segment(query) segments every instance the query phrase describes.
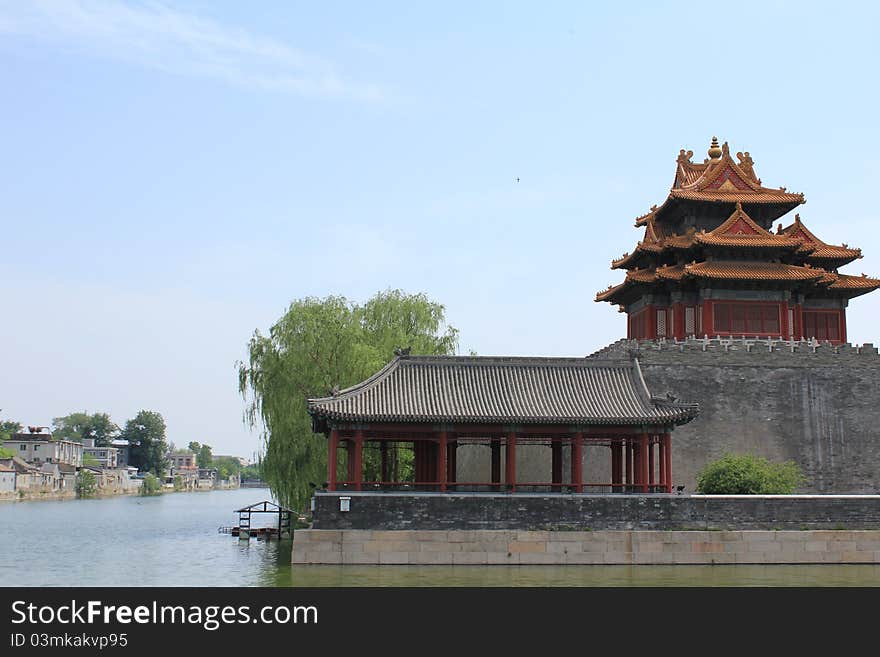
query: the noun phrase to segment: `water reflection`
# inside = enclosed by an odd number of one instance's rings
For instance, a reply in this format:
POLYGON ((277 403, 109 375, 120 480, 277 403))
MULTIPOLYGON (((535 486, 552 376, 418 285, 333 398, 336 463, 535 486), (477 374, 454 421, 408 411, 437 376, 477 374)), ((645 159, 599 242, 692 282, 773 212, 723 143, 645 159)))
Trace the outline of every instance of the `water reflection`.
MULTIPOLYGON (((277 587, 406 586, 880 586, 880 566, 858 565, 831 565, 751 566, 738 565, 690 566, 290 566, 291 541, 242 540, 218 532, 218 527, 237 524, 235 509, 270 498, 267 490, 245 489, 234 491, 175 493, 152 498, 122 497, 94 500, 0 502, 0 586, 256 586, 277 587)), ((254 525, 274 523, 269 515, 254 525)))

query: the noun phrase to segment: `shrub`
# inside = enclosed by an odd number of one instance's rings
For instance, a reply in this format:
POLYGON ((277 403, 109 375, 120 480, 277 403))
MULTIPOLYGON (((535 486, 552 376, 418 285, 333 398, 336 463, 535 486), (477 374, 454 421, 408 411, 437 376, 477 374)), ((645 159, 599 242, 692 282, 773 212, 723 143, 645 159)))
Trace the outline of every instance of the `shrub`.
POLYGON ((737 454, 727 453, 722 458, 707 464, 698 476, 697 483, 697 492, 705 494, 792 494, 798 486, 803 483, 804 477, 799 466, 791 460, 781 463, 772 463, 766 459, 752 454, 737 454))
POLYGON ((143 495, 158 495, 161 491, 161 483, 158 477, 151 473, 147 473, 144 478, 140 494, 143 495))
POLYGON ((75 488, 77 497, 84 499, 95 497, 97 490, 97 481, 94 473, 89 470, 81 469, 77 475, 75 488))

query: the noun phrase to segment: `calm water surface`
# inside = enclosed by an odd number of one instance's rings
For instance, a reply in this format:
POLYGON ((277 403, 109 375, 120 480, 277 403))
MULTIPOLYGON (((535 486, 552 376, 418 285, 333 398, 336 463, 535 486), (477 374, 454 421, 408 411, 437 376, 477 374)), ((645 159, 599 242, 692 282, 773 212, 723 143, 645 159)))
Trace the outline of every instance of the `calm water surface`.
MULTIPOLYGON (((218 527, 237 524, 235 509, 270 498, 266 489, 164 494, 157 497, 119 497, 97 500, 0 502, 0 585, 12 586, 476 586, 880 586, 880 566, 849 565, 791 566, 316 566, 290 566, 291 542, 242 541, 218 532, 218 527)), ((256 524, 274 524, 270 515, 256 524)))

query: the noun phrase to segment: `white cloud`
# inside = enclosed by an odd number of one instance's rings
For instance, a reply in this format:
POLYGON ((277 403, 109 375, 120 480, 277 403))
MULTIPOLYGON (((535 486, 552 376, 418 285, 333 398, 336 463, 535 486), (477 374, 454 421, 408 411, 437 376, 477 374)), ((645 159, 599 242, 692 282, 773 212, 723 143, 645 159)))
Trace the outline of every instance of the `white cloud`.
POLYGON ((170 72, 217 79, 240 86, 291 93, 296 95, 375 102, 383 99, 382 90, 376 86, 347 80, 335 73, 330 63, 277 40, 185 13, 158 3, 109 2, 105 0, 69 0, 62 2, 51 0, 0 0, 0 33, 70 46, 105 57, 119 59, 170 72))

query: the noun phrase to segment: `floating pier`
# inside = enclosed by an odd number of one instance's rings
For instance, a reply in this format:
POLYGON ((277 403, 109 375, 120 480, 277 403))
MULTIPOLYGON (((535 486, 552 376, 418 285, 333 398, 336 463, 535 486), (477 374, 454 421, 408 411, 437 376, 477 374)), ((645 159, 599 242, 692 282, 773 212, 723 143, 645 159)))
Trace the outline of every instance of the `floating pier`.
POLYGON ((265 540, 278 539, 288 539, 292 537, 293 533, 291 520, 293 511, 270 501, 262 501, 235 511, 239 514, 239 521, 238 526, 228 527, 219 527, 218 532, 230 534, 244 540, 254 537, 265 540), (252 513, 265 513, 278 514, 277 522, 274 526, 252 527, 251 523, 252 513))

